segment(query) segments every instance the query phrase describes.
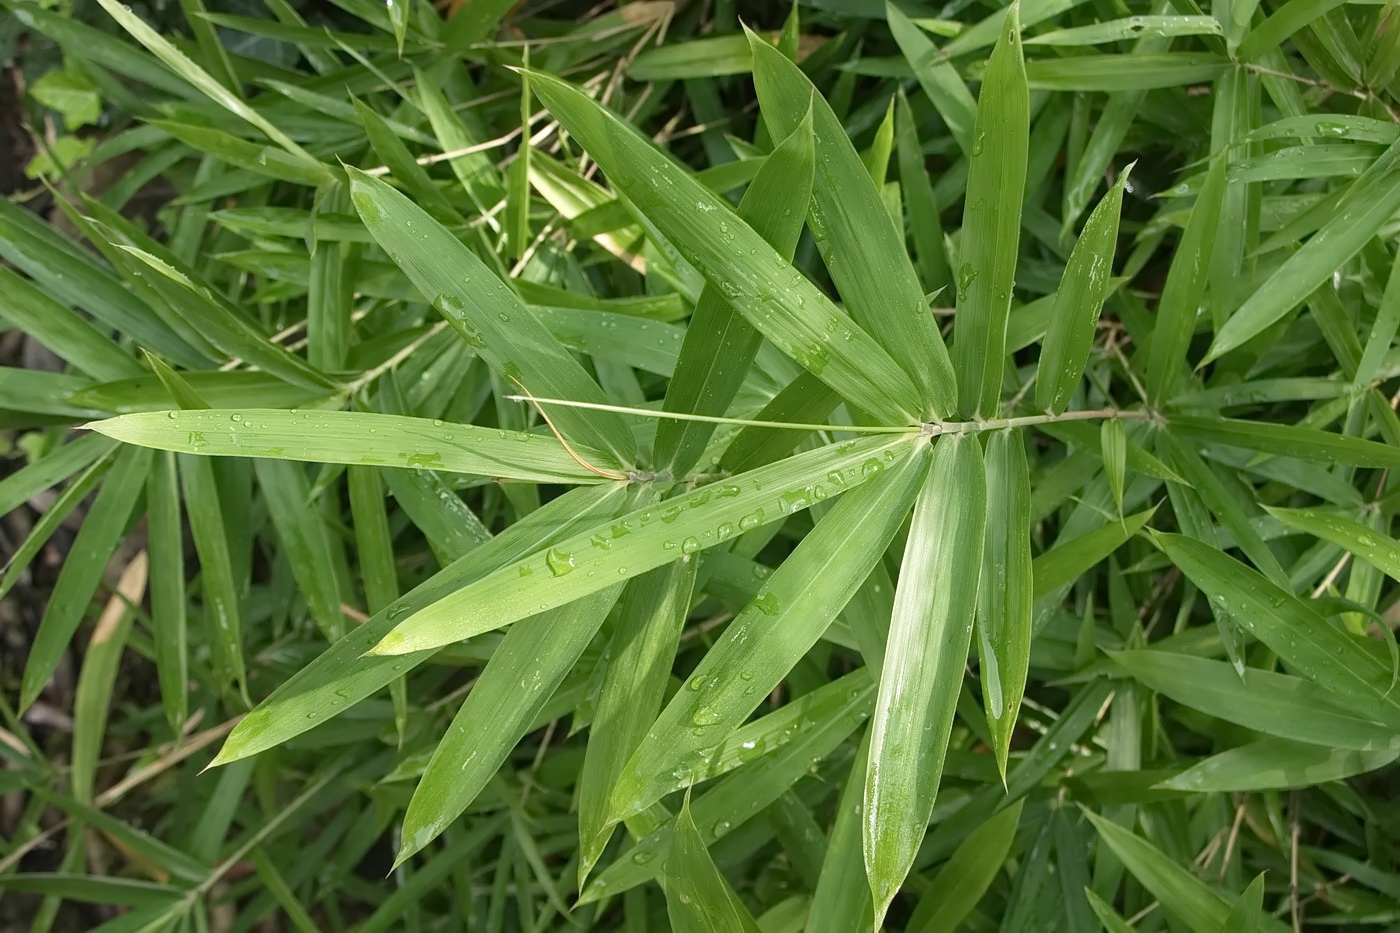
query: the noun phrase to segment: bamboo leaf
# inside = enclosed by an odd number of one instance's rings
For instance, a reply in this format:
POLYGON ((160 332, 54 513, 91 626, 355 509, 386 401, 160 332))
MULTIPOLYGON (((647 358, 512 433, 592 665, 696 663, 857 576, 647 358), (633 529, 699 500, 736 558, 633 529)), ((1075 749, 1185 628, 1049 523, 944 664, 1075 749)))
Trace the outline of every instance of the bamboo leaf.
MULTIPOLYGON (((667 411, 722 416, 737 394, 762 343, 762 334, 732 307, 718 286, 707 283, 694 309, 663 407, 667 411)), ((748 224, 788 261, 792 258, 811 196, 814 154, 810 115, 802 120, 765 161, 738 206, 738 217, 748 224)), ((673 475, 684 475, 699 460, 715 426, 701 422, 663 420, 658 424, 654 456, 660 469, 669 469, 673 475)))
POLYGON ((375 654, 405 654, 451 643, 563 604, 669 562, 719 544, 747 530, 864 483, 901 459, 910 444, 909 439, 876 437, 845 442, 797 456, 667 501, 664 506, 643 508, 533 554, 409 617, 374 646, 375 654), (520 580, 530 578, 530 587, 521 586, 520 580))
POLYGON ((1246 667, 1242 677, 1231 664, 1159 650, 1112 652, 1110 656, 1139 682, 1181 704, 1238 725, 1284 739, 1356 750, 1388 749, 1400 742, 1389 728, 1372 719, 1361 716, 1333 698, 1327 691, 1307 680, 1285 674, 1246 667))
POLYGON ((620 514, 621 488, 615 486, 582 487, 554 500, 442 570, 372 616, 370 620, 351 631, 283 683, 236 725, 212 764, 227 764, 275 747, 339 715, 425 660, 433 652, 425 651, 409 656, 384 657, 364 654, 403 618, 541 546, 548 546, 573 532, 620 514))
POLYGON ((1361 558, 1395 580, 1400 580, 1400 544, 1392 538, 1379 534, 1371 527, 1346 517, 1313 509, 1288 509, 1263 506, 1268 513, 1293 529, 1331 542, 1361 558))
POLYGON ((939 439, 917 503, 897 587, 887 653, 872 725, 870 759, 866 780, 863 847, 878 926, 911 867, 932 812, 972 633, 982 561, 987 492, 981 445, 975 437, 953 435, 939 439))
POLYGON ((839 311, 824 294, 716 197, 630 128, 574 88, 554 78, 532 72, 532 87, 551 112, 608 172, 610 180, 729 301, 730 305, 784 352, 851 401, 887 424, 916 422, 916 391, 907 374, 871 336, 839 311))
MULTIPOLYGON (((774 137, 786 134, 811 110, 815 137, 816 163, 809 226, 825 263, 852 319, 874 339, 918 388, 921 417, 929 412, 936 416, 952 411, 954 386, 951 364, 899 232, 881 198, 880 187, 860 158, 835 112, 792 61, 750 33, 749 37, 754 53, 754 81, 765 123, 774 137)), ((891 376, 886 388, 893 393, 897 383, 891 376)))
POLYGON ((1257 289, 1239 307, 1219 330, 1202 362, 1208 363, 1235 349, 1296 308, 1337 270, 1351 260, 1400 206, 1400 186, 1395 183, 1400 146, 1398 141, 1388 149, 1348 188, 1327 221, 1257 289))
POLYGON ((1010 744, 1025 687, 1031 650, 1033 589, 1034 585, 1030 548, 1030 482, 1022 439, 1011 431, 992 433, 987 441, 986 460, 987 515, 984 558, 978 596, 979 667, 986 717, 999 770, 1005 783, 1010 744))
MULTIPOLYGON (((288 460, 429 469, 534 482, 598 483, 600 477, 584 468, 552 436, 371 412, 259 409, 217 410, 131 413, 87 425, 93 430, 127 443, 205 456, 245 456, 288 460)), ((592 463, 607 462, 607 454, 586 445, 571 445, 580 458, 592 463)))
POLYGON ((957 310, 954 352, 959 391, 959 412, 965 416, 996 416, 1005 361, 1005 334, 1016 270, 1027 159, 1029 128, 1029 95, 1022 53, 1017 3, 1012 4, 983 80, 971 149, 960 263, 957 272, 957 310))
MULTIPOLYGON (((597 384, 535 318, 503 280, 433 218, 383 182, 354 169, 348 169, 354 206, 378 243, 460 335, 502 377, 524 386, 532 395, 598 403, 607 402, 597 384)), ((607 451, 615 461, 610 466, 630 466, 635 459, 635 440, 617 416, 581 409, 559 409, 549 414, 566 438, 607 451)))
POLYGON ((89 603, 101 582, 103 570, 125 534, 137 501, 143 489, 151 454, 139 448, 130 448, 120 453, 108 473, 73 544, 72 552, 82 557, 64 563, 32 643, 24 670, 19 707, 26 708, 34 702, 59 664, 64 652, 87 612, 89 603))
POLYGON ((923 468, 916 447, 904 446, 879 478, 843 495, 754 597, 690 674, 683 689, 675 695, 646 734, 612 790, 611 816, 624 819, 653 803, 667 791, 675 773, 704 773, 709 759, 723 742, 785 677, 851 599, 882 554, 907 513, 923 468))
POLYGON ((687 799, 677 817, 666 866, 665 887, 667 898, 667 910, 672 930, 682 933, 758 933, 759 927, 715 865, 696 825, 687 799))
POLYGON ((1072 252, 1056 295, 1049 328, 1043 341, 1036 379, 1036 407, 1057 414, 1063 412, 1080 380, 1093 343, 1096 323, 1107 295, 1117 237, 1123 190, 1132 167, 1131 163, 1119 175, 1117 180, 1090 216, 1072 252))
POLYGON ((1355 713, 1391 725, 1400 722, 1400 699, 1393 694, 1390 665, 1351 636, 1331 626, 1300 599, 1271 582, 1256 571, 1198 541, 1183 536, 1157 533, 1153 538, 1171 559, 1207 596, 1294 669, 1341 699, 1355 713))

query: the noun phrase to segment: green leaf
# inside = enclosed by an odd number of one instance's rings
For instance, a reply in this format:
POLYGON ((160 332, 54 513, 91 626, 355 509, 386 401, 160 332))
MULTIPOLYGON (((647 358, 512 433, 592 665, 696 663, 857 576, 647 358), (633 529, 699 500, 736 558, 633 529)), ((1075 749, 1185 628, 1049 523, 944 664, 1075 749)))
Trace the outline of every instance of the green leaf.
POLYGON ((952 281, 934 189, 924 164, 924 157, 914 117, 906 97, 901 93, 896 100, 896 150, 899 169, 900 187, 905 203, 908 223, 914 244, 923 286, 928 291, 945 287, 952 281))
POLYGON ((1198 442, 1227 445, 1277 456, 1283 454, 1297 459, 1326 464, 1376 468, 1394 468, 1400 465, 1400 450, 1391 445, 1323 431, 1301 425, 1179 415, 1171 415, 1168 423, 1172 430, 1198 442))
POLYGON ((120 449, 112 448, 80 474, 74 477, 52 501, 21 544, 13 552, 5 563, 3 577, 0 581, 0 599, 10 593, 21 579, 32 562, 54 534, 102 481, 120 449))
POLYGON ((1265 873, 1260 873, 1236 900, 1224 929, 1241 933, 1258 933, 1263 917, 1263 899, 1265 891, 1265 873))
POLYGON ((1344 516, 1312 509, 1288 509, 1263 506, 1268 513, 1293 529, 1329 541, 1361 558, 1393 579, 1400 581, 1400 544, 1391 537, 1379 534, 1373 528, 1344 516))
POLYGON ((1036 378, 1036 403, 1038 408, 1057 414, 1066 409, 1083 373, 1093 342, 1096 324, 1109 290, 1109 282, 1116 244, 1123 192, 1133 163, 1122 170, 1115 183, 1093 211, 1073 249, 1056 294, 1049 328, 1044 338, 1036 378))
POLYGON ((969 833, 930 882, 910 919, 909 927, 925 933, 955 933, 990 888, 1009 853, 1019 824, 1024 802, 1024 797, 1005 807, 975 830, 969 833))
POLYGON ((627 763, 661 708, 681 633, 692 602, 697 560, 671 562, 629 582, 617 623, 606 653, 606 665, 578 783, 579 835, 579 883, 581 888, 611 835, 609 797, 627 763))
POLYGON ((304 468, 298 464, 280 460, 256 459, 254 467, 270 515, 295 579, 313 618, 324 636, 332 642, 341 637, 345 630, 345 616, 342 608, 349 590, 349 569, 341 538, 329 525, 322 503, 315 501, 304 468))
MULTIPOLYGON (((1230 914, 1230 907, 1224 899, 1150 843, 1120 825, 1086 810, 1085 815, 1095 827, 1103 841, 1134 876, 1162 905, 1167 911, 1197 933, 1214 933, 1226 929, 1224 925, 1230 914)), ((1260 927, 1268 933, 1283 933, 1286 927, 1270 918, 1260 927)))
POLYGON ((320 165, 317 161, 278 128, 196 64, 127 7, 112 0, 99 0, 100 4, 123 28, 181 78, 188 82, 230 113, 255 127, 299 161, 310 166, 320 165))
POLYGON ((242 610, 232 563, 229 528, 226 523, 219 485, 210 461, 203 458, 184 456, 177 459, 181 484, 186 502, 195 505, 187 511, 194 546, 199 558, 202 603, 206 638, 211 646, 214 663, 221 684, 234 683, 246 697, 246 668, 244 659, 242 610))
POLYGON ((869 889, 866 879, 861 841, 863 826, 861 811, 868 757, 868 735, 860 744, 842 788, 819 877, 814 889, 805 933, 866 933, 873 928, 873 915, 869 889))
POLYGON ((888 644, 872 726, 870 760, 866 780, 863 845, 878 926, 912 866, 933 809, 973 629, 982 564, 987 506, 986 474, 979 440, 975 436, 951 435, 936 441, 930 466, 917 502, 898 582, 888 644))
POLYGON ((695 823, 688 797, 677 817, 666 864, 665 883, 668 916, 671 922, 671 929, 680 933, 758 933, 759 928, 737 895, 718 870, 695 823))
MULTIPOLYGON (((145 412, 119 416, 87 425, 93 430, 127 443, 208 456, 245 456, 289 460, 429 469, 532 482, 597 483, 601 478, 580 465, 552 436, 371 412, 260 409, 212 410, 198 411, 145 412)), ((571 445, 580 457, 592 463, 606 462, 607 454, 586 445, 571 445)))
MULTIPOLYGON (((503 280, 434 219, 384 182, 350 168, 351 192, 356 209, 377 241, 420 291, 499 375, 524 387, 533 395, 597 403, 607 402, 600 389, 577 361, 549 334, 503 280)), ((564 436, 608 452, 615 461, 611 466, 631 466, 635 459, 635 440, 617 416, 581 409, 556 409, 549 414, 564 436)))
POLYGON ((1203 760, 1164 782, 1162 787, 1196 793, 1238 793, 1304 787, 1336 781, 1385 767, 1400 757, 1400 749, 1360 750, 1324 747, 1316 744, 1295 742, 1279 738, 1268 738, 1226 750, 1203 760))
POLYGON ((463 812, 490 781, 597 632, 623 589, 615 585, 559 608, 540 613, 511 627, 476 681, 433 754, 404 815, 401 841, 395 861, 396 867, 437 837, 463 812))
POLYGON ((409 657, 384 657, 364 654, 405 616, 429 605, 498 568, 572 533, 618 514, 622 486, 583 487, 555 499, 428 579, 350 632, 275 689, 233 729, 213 764, 225 764, 254 755, 287 741, 341 713, 394 680, 433 654, 428 650, 409 657))
POLYGON ((1361 642, 1329 624, 1296 596, 1269 581, 1256 571, 1198 541, 1184 536, 1156 533, 1154 539, 1175 565, 1221 609, 1277 654, 1290 667, 1343 700, 1352 712, 1392 725, 1400 722, 1400 697, 1393 695, 1391 668, 1361 642))
POLYGON ((937 110, 964 154, 972 153, 977 110, 977 104, 955 67, 894 3, 887 2, 885 6, 886 18, 891 32, 925 94, 937 110))
POLYGON ((1150 345, 1146 350, 1144 381, 1149 401, 1156 403, 1173 394, 1185 368, 1188 347, 1205 292, 1226 180, 1226 159, 1218 156, 1213 161, 1193 207, 1171 264, 1158 306, 1150 345))
POLYGON ((150 452, 140 448, 128 448, 118 455, 74 540, 71 553, 79 556, 64 562, 33 640, 24 670, 20 695, 20 708, 27 708, 35 701, 60 663, 70 641, 86 615, 91 601, 101 582, 106 564, 121 542, 143 489, 151 458, 150 452))
POLYGON ((1036 59, 1026 64, 1026 75, 1030 87, 1039 90, 1086 92, 1097 91, 1116 93, 1127 91, 1169 88, 1213 81, 1229 69, 1230 63, 1219 54, 1196 52, 1145 53, 1126 54, 1090 54, 1036 59))
MULTIPOLYGON (((783 732, 787 741, 773 753, 760 756, 719 781, 691 805, 696 824, 707 844, 744 829, 748 822, 812 772, 813 765, 834 751, 867 717, 874 688, 867 682, 863 688, 845 691, 841 707, 821 715, 801 716, 783 732)), ((674 826, 669 822, 639 840, 593 880, 579 898, 583 905, 620 892, 656 877, 660 869, 658 857, 667 851, 674 826)))
POLYGON ((146 905, 170 903, 185 893, 183 889, 153 882, 124 878, 105 878, 79 874, 55 872, 51 873, 11 873, 0 877, 0 888, 11 891, 57 897, 67 900, 134 907, 146 905))
MULTIPOLYGON (((742 385, 762 341, 762 334, 731 306, 719 287, 708 282, 694 308, 663 406, 666 411, 722 416, 742 385)), ((809 113, 764 162, 738 206, 738 217, 753 227, 786 260, 792 259, 811 197, 814 159, 812 127, 809 113)), ((713 432, 713 424, 664 419, 658 423, 654 451, 658 468, 683 476, 698 462, 713 432)))
POLYGON ((181 735, 188 713, 189 654, 186 579, 176 458, 172 453, 154 455, 146 490, 147 516, 147 545, 150 561, 150 610, 157 674, 163 707, 173 734, 181 735))
POLYGON ((1121 420, 1115 418, 1104 421, 1101 428, 1101 448, 1105 474, 1112 493, 1117 510, 1121 516, 1123 506, 1126 464, 1126 438, 1121 420))
POLYGON ((1038 599, 1077 579, 1088 570, 1106 558, 1140 531, 1152 515, 1154 510, 1147 510, 1126 517, 1121 523, 1104 525, 1066 541, 1057 541, 1054 547, 1036 557, 1033 562, 1034 596, 1038 599))
MULTIPOLYGON (((703 773, 719 746, 790 672, 854 595, 874 567, 908 512, 923 468, 919 449, 907 444, 881 466, 876 479, 844 494, 760 589, 697 666, 654 723, 627 764, 612 791, 612 817, 623 819, 646 808, 669 790, 674 773, 703 773)), ((781 463, 747 474, 752 477, 785 466, 781 463)))
POLYGON ((1190 708, 1238 725, 1297 743, 1303 742, 1354 750, 1389 749, 1400 745, 1400 741, 1388 727, 1354 712, 1311 681, 1275 672, 1246 667, 1241 675, 1232 664, 1160 650, 1109 652, 1109 656, 1142 684, 1190 708))
POLYGON ((699 489, 666 502, 664 506, 645 508, 539 551, 442 600, 402 622, 373 649, 376 654, 403 654, 448 644, 565 603, 684 556, 727 541, 742 532, 864 483, 898 460, 910 446, 909 439, 876 437, 843 442, 745 473, 731 481, 699 489), (523 586, 520 581, 529 578, 531 586, 523 586))
POLYGON ((28 88, 29 93, 40 103, 59 113, 70 131, 85 125, 96 123, 101 116, 102 100, 97 88, 81 72, 70 69, 48 71, 28 88))
POLYGON ((1150 36, 1222 35, 1222 30, 1218 21, 1210 16, 1149 15, 1128 17, 1082 26, 1048 31, 1026 40, 1024 44, 1074 47, 1109 43, 1150 36))
POLYGON ((712 194, 632 129, 574 88, 545 74, 531 73, 532 87, 557 118, 609 175, 610 180, 729 301, 731 305, 777 347, 882 423, 914 424, 917 393, 908 375, 870 335, 840 311, 819 289, 789 263, 752 228, 735 216, 728 203, 712 194))
POLYGON ((977 613, 980 676, 988 727, 993 739, 993 748, 1004 783, 1010 746, 1027 678, 1032 632, 1033 575, 1030 548, 1030 483, 1022 438, 1013 431, 997 431, 988 436, 986 454, 987 511, 984 560, 980 578, 977 613))
POLYGON ((8 268, 0 268, 0 286, 6 297, 4 312, 6 321, 25 332, 80 370, 99 380, 115 380, 142 374, 143 370, 137 362, 85 319, 64 307, 8 268))
POLYGON ((1202 363, 1215 360, 1249 340, 1296 308, 1355 256, 1400 207, 1400 185, 1396 184, 1400 146, 1400 140, 1388 148, 1347 190, 1325 224, 1294 253, 1247 298, 1218 331, 1202 363))
POLYGON ((93 434, 86 434, 62 445, 0 480, 0 511, 8 514, 38 493, 48 489, 89 466, 115 447, 109 439, 93 434))
POLYGON ((1016 269, 1028 154, 1029 96, 1022 53, 1017 3, 1012 4, 983 80, 971 149, 959 266, 957 270, 957 309, 954 350, 959 390, 959 412, 964 416, 994 417, 999 402, 1005 358, 1005 333, 1016 269))
MULTIPOLYGON (((750 33, 754 54, 754 78, 764 122, 775 137, 790 131, 810 108, 815 131, 816 169, 809 226, 826 266, 853 320, 878 342, 918 387, 922 414, 944 415, 953 409, 954 381, 951 363, 904 245, 904 241, 880 195, 880 187, 861 160, 834 111, 796 64, 750 33)), ((896 384, 892 378, 884 386, 893 394, 896 384)))

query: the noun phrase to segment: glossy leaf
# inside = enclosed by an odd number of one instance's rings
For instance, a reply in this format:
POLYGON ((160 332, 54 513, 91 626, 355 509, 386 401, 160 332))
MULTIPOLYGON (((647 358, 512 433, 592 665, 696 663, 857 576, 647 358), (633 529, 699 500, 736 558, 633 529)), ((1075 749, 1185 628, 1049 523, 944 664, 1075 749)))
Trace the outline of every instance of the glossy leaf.
POLYGON ((1016 269, 1026 171, 1029 124, 1029 94, 1023 60, 1017 4, 1011 4, 1004 30, 988 63, 979 98, 977 118, 972 140, 959 265, 956 270, 957 308, 954 351, 959 391, 959 412, 965 416, 994 417, 998 405, 1005 362, 1005 333, 1016 269))
POLYGON ((1056 295, 1049 328, 1043 341, 1036 379, 1036 406, 1057 414, 1065 410, 1082 376, 1093 342, 1096 324, 1107 294, 1115 249, 1124 187, 1133 166, 1129 165, 1119 175, 1117 180, 1090 216, 1072 252, 1056 295))
POLYGON ((872 727, 863 816, 865 861, 878 922, 909 872, 931 815, 972 634, 982 562, 987 490, 981 447, 977 438, 954 435, 938 439, 915 509, 896 594, 888 646, 872 727))

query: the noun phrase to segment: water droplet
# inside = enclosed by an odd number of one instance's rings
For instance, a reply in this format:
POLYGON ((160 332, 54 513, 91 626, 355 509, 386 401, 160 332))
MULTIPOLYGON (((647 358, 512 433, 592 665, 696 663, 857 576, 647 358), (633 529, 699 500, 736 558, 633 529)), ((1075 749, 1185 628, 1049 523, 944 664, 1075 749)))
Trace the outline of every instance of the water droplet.
POLYGON ((701 549, 701 542, 696 536, 688 536, 682 541, 681 546, 682 553, 687 555, 692 554, 701 549))
POLYGON ((720 722, 721 718, 720 714, 714 710, 708 707, 701 707, 693 713, 691 720, 692 724, 697 727, 707 727, 712 726, 720 722))
POLYGON ((557 548, 551 548, 546 555, 546 562, 553 576, 562 577, 572 572, 576 567, 574 556, 570 553, 557 548))

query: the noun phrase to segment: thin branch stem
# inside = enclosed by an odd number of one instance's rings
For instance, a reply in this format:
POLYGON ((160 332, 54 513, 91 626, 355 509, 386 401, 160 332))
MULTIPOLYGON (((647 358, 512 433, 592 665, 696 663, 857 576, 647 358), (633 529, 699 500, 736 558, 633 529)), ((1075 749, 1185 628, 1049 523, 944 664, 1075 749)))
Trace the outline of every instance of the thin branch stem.
POLYGON ((529 401, 539 405, 548 404, 605 411, 664 419, 794 430, 817 431, 833 430, 877 434, 906 434, 915 431, 911 426, 856 426, 778 422, 774 422, 701 415, 596 403, 518 395, 508 395, 506 399, 518 401, 529 401))
POLYGON ((1137 410, 1101 409, 1014 417, 1010 418, 966 421, 933 421, 916 428, 912 426, 873 426, 779 422, 732 418, 550 398, 542 398, 531 395, 508 395, 507 400, 528 401, 538 406, 551 405, 608 411, 645 417, 786 430, 821 431, 836 431, 864 434, 908 434, 917 432, 930 436, 949 434, 967 434, 1069 421, 1127 419, 1145 419, 1151 417, 1152 412, 1137 410))

